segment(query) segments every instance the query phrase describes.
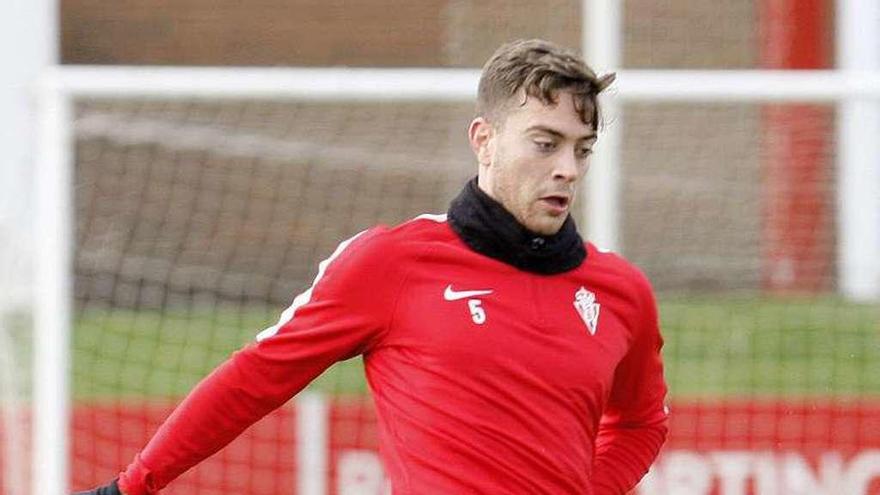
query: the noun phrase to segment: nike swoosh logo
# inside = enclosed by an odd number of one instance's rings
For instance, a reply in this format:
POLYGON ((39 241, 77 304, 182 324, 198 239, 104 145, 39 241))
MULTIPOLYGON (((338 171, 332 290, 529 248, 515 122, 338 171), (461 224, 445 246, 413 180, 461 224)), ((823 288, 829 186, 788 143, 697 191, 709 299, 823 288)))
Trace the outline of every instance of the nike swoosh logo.
POLYGON ((479 296, 486 295, 493 293, 493 290, 481 290, 459 291, 454 291, 451 284, 446 287, 444 294, 444 299, 448 301, 453 301, 468 298, 479 296))

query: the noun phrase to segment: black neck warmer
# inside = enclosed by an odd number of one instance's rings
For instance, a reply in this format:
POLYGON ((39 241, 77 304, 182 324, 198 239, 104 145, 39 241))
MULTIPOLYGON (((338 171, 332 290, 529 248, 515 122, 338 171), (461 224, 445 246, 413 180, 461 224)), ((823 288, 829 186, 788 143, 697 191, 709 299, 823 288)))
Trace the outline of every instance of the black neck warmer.
POLYGON ((547 236, 532 232, 519 223, 514 216, 501 205, 478 187, 476 177, 468 182, 460 194, 452 201, 448 213, 448 222, 457 235, 472 249, 480 253, 526 271, 547 275, 565 272, 579 266, 586 257, 584 244, 576 229, 575 223, 569 214, 558 233, 547 236))

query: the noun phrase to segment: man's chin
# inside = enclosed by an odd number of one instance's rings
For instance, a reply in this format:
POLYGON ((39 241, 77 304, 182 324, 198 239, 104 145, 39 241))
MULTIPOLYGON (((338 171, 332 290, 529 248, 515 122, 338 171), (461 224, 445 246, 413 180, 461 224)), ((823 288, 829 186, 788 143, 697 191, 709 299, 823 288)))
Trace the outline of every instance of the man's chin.
POLYGON ((526 224, 525 227, 529 230, 535 233, 546 236, 553 235, 559 232, 568 214, 554 217, 538 219, 534 219, 526 224))

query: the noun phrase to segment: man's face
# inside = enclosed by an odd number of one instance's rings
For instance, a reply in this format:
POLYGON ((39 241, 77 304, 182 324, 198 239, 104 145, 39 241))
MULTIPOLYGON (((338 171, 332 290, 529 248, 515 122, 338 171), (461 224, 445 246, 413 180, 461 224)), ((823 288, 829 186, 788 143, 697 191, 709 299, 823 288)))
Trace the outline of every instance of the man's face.
POLYGON ((560 91, 555 105, 546 105, 536 98, 529 97, 524 106, 512 105, 501 123, 491 123, 482 118, 474 119, 469 130, 472 147, 480 163, 478 180, 481 189, 503 205, 520 223, 533 232, 549 236, 558 232, 570 211, 574 200, 577 185, 588 169, 588 160, 596 140, 596 135, 591 126, 582 122, 576 109, 570 92, 560 91))

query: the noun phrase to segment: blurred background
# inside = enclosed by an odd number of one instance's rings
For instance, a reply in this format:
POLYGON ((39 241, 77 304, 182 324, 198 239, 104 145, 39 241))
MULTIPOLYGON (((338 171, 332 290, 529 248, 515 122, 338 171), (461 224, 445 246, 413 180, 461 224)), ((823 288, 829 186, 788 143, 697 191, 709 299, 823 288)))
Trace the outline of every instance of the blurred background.
MULTIPOLYGON (((159 96, 71 96, 72 227, 70 488, 80 489, 109 480, 128 463, 173 406, 202 376, 276 319, 295 295, 310 286, 318 265, 340 241, 375 223, 396 224, 422 213, 441 213, 476 168, 465 137, 474 106, 468 101, 325 100, 159 96)), ((853 294, 842 279, 841 210, 852 198, 841 192, 840 106, 834 103, 701 101, 672 103, 659 101, 622 102, 605 126, 620 133, 618 250, 647 273, 659 294, 672 413, 672 436, 638 494, 877 494, 880 484, 880 279, 853 294)), ((345 67, 478 69, 499 44, 516 38, 541 37, 575 48, 584 48, 590 1, 217 0, 64 0, 52 7, 55 34, 41 41, 46 65, 185 67, 345 67)), ((166 493, 386 494, 379 458, 374 419, 358 358, 335 366, 310 387, 311 394, 269 416, 224 451, 172 484, 166 493), (305 451, 323 458, 316 475, 302 459, 305 451), (305 437, 323 445, 303 447, 305 437)), ((598 70, 793 70, 846 68, 841 53, 841 0, 627 0, 620 3, 620 62, 598 70)), ((3 159, 0 232, 10 240, 3 249, 5 311, 0 334, 0 399, 4 404, 0 481, 5 493, 21 493, 29 478, 31 365, 32 329, 40 304, 32 280, 34 246, 57 233, 34 229, 34 149, 3 159)), ((877 16, 860 35, 875 45, 862 69, 880 70, 880 9, 867 7, 877 16)), ((37 69, 30 68, 31 87, 13 101, 35 128, 40 116, 32 100, 37 69)), ((3 134, 7 144, 34 139, 9 123, 3 134)), ((880 206, 869 198, 862 213, 880 228, 880 206)), ((877 273, 876 264, 854 267, 855 272, 877 273)), ((879 160, 864 180, 878 181, 879 160)), ((17 60, 14 45, 5 44, 9 60, 17 60)), ((586 232, 590 229, 585 211, 578 220, 586 232)))

